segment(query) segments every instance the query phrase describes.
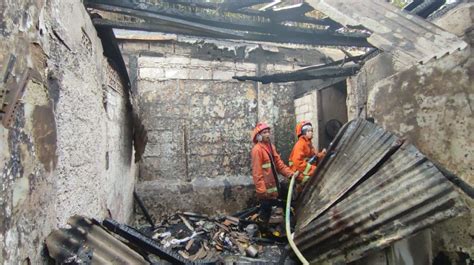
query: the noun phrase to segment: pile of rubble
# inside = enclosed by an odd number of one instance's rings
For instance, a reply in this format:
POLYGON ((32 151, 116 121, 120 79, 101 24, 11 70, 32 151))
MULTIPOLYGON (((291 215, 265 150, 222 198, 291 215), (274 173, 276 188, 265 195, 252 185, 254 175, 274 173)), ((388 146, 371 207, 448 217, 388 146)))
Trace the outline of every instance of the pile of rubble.
POLYGON ((189 212, 178 212, 155 223, 145 210, 144 212, 149 224, 138 229, 108 218, 101 221, 77 215, 71 217, 68 221, 68 226, 54 231, 49 235, 46 241, 49 256, 59 264, 183 264, 277 264, 283 261, 287 264, 295 264, 288 256, 289 250, 284 232, 284 223, 283 212, 281 208, 273 207, 270 222, 264 225, 259 220, 259 207, 253 207, 229 216, 223 216, 211 217, 207 215, 189 212))
POLYGON ((226 257, 248 257, 246 259, 263 258, 269 261, 267 256, 277 258, 281 252, 281 247, 276 247, 286 245, 286 240, 284 230, 284 218, 282 208, 274 208, 268 225, 263 230, 257 221, 258 217, 258 207, 253 207, 230 216, 225 216, 211 217, 207 215, 189 212, 179 212, 162 220, 159 224, 154 227, 142 227, 140 230, 146 235, 150 237, 160 244, 165 248, 180 254, 185 259, 191 261, 197 261, 201 260, 208 261, 222 260, 226 257))

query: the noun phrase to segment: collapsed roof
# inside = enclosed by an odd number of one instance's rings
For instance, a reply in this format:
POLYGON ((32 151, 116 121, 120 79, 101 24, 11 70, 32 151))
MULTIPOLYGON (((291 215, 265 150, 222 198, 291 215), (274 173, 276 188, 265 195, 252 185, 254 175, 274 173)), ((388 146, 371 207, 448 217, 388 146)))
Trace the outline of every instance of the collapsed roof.
MULTIPOLYGON (((356 47, 368 49, 368 53, 373 53, 374 47, 392 56, 394 69, 399 70, 407 68, 414 64, 425 63, 432 59, 439 58, 456 50, 466 48, 467 44, 452 34, 448 33, 414 14, 426 17, 442 5, 445 1, 416 1, 405 7, 405 12, 390 4, 376 0, 359 1, 331 0, 327 1, 313 0, 304 1, 300 0, 251 0, 241 1, 163 0, 144 1, 134 0, 87 0, 83 2, 92 14, 94 25, 99 29, 117 29, 140 30, 180 34, 193 36, 248 41, 300 44, 339 47, 356 47)), ((344 63, 334 66, 334 64, 314 66, 287 73, 263 76, 244 76, 235 78, 242 81, 251 80, 265 83, 334 78, 350 76, 357 73, 364 60, 349 66, 344 63)))
POLYGON ((371 47, 366 39, 370 34, 365 30, 344 28, 339 24, 313 9, 309 4, 301 1, 291 1, 294 3, 282 3, 278 1, 260 0, 208 2, 195 0, 191 1, 175 1, 171 0, 142 2, 131 0, 88 0, 84 2, 86 7, 111 13, 120 14, 122 16, 108 16, 101 11, 101 17, 93 18, 93 22, 97 26, 139 30, 158 31, 168 33, 176 33, 194 36, 269 42, 361 47, 371 47))

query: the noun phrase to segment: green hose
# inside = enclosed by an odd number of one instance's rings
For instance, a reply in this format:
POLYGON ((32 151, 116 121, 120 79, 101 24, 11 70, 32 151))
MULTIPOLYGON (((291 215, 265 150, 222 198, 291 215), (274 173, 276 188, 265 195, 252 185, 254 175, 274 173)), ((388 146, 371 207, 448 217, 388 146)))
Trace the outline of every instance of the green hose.
POLYGON ((295 244, 293 240, 293 237, 291 233, 290 226, 290 213, 292 194, 293 188, 295 181, 296 177, 297 177, 299 173, 298 171, 293 174, 290 181, 287 199, 286 203, 285 222, 286 235, 290 245, 292 249, 295 253, 300 261, 301 261, 303 265, 308 265, 309 263, 304 257, 295 244))

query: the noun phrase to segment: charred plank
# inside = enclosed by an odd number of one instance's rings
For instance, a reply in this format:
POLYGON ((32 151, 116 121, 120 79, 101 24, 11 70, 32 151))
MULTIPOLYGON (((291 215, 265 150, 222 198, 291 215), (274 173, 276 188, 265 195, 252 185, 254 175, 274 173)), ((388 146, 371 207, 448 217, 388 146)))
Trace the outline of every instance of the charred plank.
POLYGON ((123 224, 121 224, 111 219, 105 219, 102 223, 106 228, 127 240, 132 244, 150 253, 157 255, 161 258, 174 264, 186 264, 188 260, 186 260, 176 253, 170 251, 164 248, 157 244, 154 240, 143 235, 133 228, 123 224))
POLYGON ((291 72, 279 73, 270 75, 256 76, 235 76, 232 78, 242 81, 255 81, 260 82, 264 84, 272 83, 276 83, 307 80, 320 79, 342 77, 351 76, 355 74, 362 67, 355 63, 354 65, 341 67, 333 66, 326 67, 322 68, 310 69, 303 69, 291 72))

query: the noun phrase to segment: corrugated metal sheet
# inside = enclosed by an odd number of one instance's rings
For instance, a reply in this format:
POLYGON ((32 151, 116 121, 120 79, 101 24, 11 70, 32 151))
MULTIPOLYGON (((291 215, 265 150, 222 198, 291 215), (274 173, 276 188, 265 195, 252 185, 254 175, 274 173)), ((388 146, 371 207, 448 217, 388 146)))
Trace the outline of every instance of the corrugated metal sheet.
MULTIPOLYGON (((319 169, 321 180, 310 183, 305 191, 305 196, 298 207, 305 209, 315 209, 317 214, 307 225, 303 226, 299 224, 295 236, 295 242, 307 259, 314 264, 322 261, 337 262, 350 262, 362 257, 368 252, 385 247, 394 242, 442 220, 458 215, 468 209, 460 200, 453 186, 431 162, 412 145, 404 144, 398 149, 397 138, 375 125, 363 120, 354 120, 347 125, 330 148, 337 152, 325 159, 319 169), (328 194, 338 194, 329 201, 328 194)), ((307 210, 297 213, 302 217, 315 216, 307 210)))
POLYGON ((50 256, 55 259, 58 263, 77 264, 150 264, 143 257, 103 229, 97 222, 81 216, 74 216, 69 219, 68 223, 71 227, 53 231, 46 239, 47 248, 50 256))
POLYGON ((463 49, 467 47, 466 43, 456 36, 421 18, 398 9, 385 1, 377 0, 307 0, 308 3, 318 10, 324 13, 334 20, 344 25, 349 25, 356 26, 361 25, 369 30, 373 33, 368 40, 370 44, 386 52, 391 53, 394 57, 395 70, 400 70, 411 66, 418 63, 425 63, 434 58, 439 58, 458 49, 463 49))
POLYGON ((302 195, 301 203, 307 206, 311 206, 312 211, 306 211, 307 207, 298 207, 299 211, 297 212, 298 228, 300 229, 306 225, 341 198, 347 191, 362 180, 362 178, 396 147, 400 146, 401 143, 397 137, 374 124, 361 119, 358 119, 346 125, 344 134, 340 134, 329 149, 331 158, 322 162, 316 176, 311 181, 308 186, 317 188, 317 191, 312 190, 309 193, 307 188, 302 195))

